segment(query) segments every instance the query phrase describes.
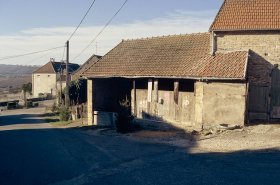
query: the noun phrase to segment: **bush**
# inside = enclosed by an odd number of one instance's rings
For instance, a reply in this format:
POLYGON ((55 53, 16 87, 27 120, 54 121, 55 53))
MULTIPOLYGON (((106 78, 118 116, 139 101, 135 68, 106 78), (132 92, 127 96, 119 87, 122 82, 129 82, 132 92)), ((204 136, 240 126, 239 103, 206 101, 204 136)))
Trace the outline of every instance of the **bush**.
POLYGON ((43 93, 39 93, 38 95, 39 97, 45 95, 43 93))
POLYGON ((60 109, 59 113, 60 121, 68 121, 70 117, 70 110, 68 108, 64 107, 65 108, 60 109))
POLYGON ((133 125, 134 116, 131 115, 131 113, 130 102, 127 100, 123 100, 119 102, 119 106, 117 107, 116 122, 116 128, 118 132, 122 133, 126 133, 134 130, 134 123, 133 125))
POLYGON ((32 101, 27 101, 26 104, 27 109, 28 108, 32 107, 32 101))
POLYGON ((56 104, 56 102, 54 102, 51 108, 51 110, 54 114, 55 113, 59 111, 59 108, 56 104))

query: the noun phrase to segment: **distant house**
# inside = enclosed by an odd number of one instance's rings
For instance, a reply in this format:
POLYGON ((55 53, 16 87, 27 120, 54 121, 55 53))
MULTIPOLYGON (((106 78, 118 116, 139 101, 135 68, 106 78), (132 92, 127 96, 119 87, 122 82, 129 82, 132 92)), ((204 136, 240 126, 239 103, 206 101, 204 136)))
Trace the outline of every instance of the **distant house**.
MULTIPOLYGON (((65 71, 66 64, 63 62, 55 62, 53 58, 51 58, 50 62, 49 62, 45 65, 32 73, 32 90, 34 97, 38 97, 39 93, 47 94, 51 94, 51 96, 56 96, 58 91, 60 90, 60 77, 62 80, 62 88, 64 88, 66 79, 65 76, 66 76, 65 71), (61 73, 62 70, 62 75, 61 73)), ((69 73, 71 73, 78 69, 80 66, 77 64, 69 63, 69 73)))
POLYGON ((71 74, 71 81, 81 78, 81 74, 86 70, 92 65, 96 62, 101 58, 101 56, 93 54, 87 61, 76 70, 72 73, 71 74))

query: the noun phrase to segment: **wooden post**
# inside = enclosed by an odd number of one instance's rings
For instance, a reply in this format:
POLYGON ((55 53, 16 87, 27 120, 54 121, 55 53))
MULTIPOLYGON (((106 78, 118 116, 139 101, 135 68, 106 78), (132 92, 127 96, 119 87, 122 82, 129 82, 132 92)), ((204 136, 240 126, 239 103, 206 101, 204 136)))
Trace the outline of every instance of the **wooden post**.
POLYGON ((179 80, 175 80, 174 83, 174 101, 178 106, 178 102, 179 90, 179 80))
POLYGON ((69 69, 68 63, 69 65, 69 41, 66 42, 67 47, 66 62, 66 85, 65 100, 65 105, 68 109, 70 101, 69 100, 69 85, 68 87, 69 83, 69 78, 68 76, 69 74, 68 75, 69 71, 68 67, 69 69))
POLYGON ((93 84, 93 80, 89 79, 87 81, 87 95, 88 111, 88 125, 93 125, 93 102, 94 104, 93 99, 93 91, 94 93, 93 84))
POLYGON ((59 103, 62 104, 62 80, 63 70, 61 67, 60 76, 60 98, 59 103))
POLYGON ((153 93, 154 91, 153 96, 153 100, 154 102, 158 102, 158 79, 154 79, 154 89, 153 93))
POLYGON ((148 79, 148 97, 147 95, 148 102, 152 102, 152 81, 153 83, 152 79, 148 79))
POLYGON ((136 83, 134 78, 133 83, 133 92, 134 90, 133 94, 134 106, 134 116, 137 117, 137 108, 136 93, 136 83))

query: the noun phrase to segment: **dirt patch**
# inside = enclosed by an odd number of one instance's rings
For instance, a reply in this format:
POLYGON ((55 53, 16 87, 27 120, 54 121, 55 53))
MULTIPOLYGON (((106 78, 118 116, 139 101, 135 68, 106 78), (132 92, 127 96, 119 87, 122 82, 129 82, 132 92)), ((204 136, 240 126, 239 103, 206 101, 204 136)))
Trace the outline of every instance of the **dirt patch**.
POLYGON ((229 152, 247 150, 257 150, 276 149, 280 149, 280 125, 275 124, 273 125, 257 125, 246 127, 241 130, 231 130, 222 132, 222 133, 199 137, 201 138, 196 141, 196 146, 194 149, 200 150, 204 150, 214 152, 229 152), (268 128, 265 133, 264 130, 261 134, 260 132, 256 133, 256 130, 259 130, 259 128, 268 128))
MULTIPOLYGON (((224 130, 206 135, 195 133, 188 133, 180 131, 169 131, 165 132, 161 131, 154 131, 144 130, 132 133, 126 134, 119 134, 114 130, 101 130, 102 134, 109 135, 113 137, 124 137, 127 139, 140 142, 154 143, 165 144, 182 148, 187 150, 190 152, 200 153, 207 152, 228 152, 258 150, 280 150, 280 125, 276 124, 267 126, 257 125, 246 127, 241 129, 229 130, 224 130), (266 128, 270 128, 264 133, 255 133, 255 130, 259 128, 266 128)), ((94 131, 95 135, 99 132, 94 131)))
POLYGON ((171 132, 156 131, 142 130, 143 131, 139 131, 131 134, 131 135, 143 137, 173 137, 180 133, 180 132, 171 131, 171 132))

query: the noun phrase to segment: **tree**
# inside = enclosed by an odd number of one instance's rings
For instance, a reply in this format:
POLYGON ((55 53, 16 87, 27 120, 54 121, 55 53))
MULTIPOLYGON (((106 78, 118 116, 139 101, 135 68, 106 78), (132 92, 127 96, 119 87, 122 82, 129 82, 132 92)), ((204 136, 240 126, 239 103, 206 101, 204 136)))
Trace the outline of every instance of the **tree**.
POLYGON ((25 84, 22 84, 21 86, 21 90, 25 90, 23 91, 30 93, 32 92, 32 84, 33 83, 29 82, 25 84))
POLYGON ((78 80, 71 81, 69 84, 69 97, 72 103, 73 100, 76 103, 82 103, 87 101, 86 94, 87 96, 87 83, 86 79, 76 79, 78 80))

